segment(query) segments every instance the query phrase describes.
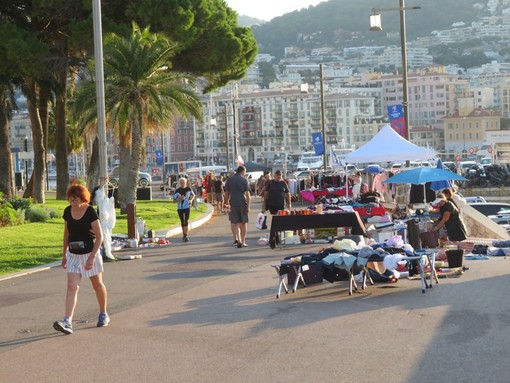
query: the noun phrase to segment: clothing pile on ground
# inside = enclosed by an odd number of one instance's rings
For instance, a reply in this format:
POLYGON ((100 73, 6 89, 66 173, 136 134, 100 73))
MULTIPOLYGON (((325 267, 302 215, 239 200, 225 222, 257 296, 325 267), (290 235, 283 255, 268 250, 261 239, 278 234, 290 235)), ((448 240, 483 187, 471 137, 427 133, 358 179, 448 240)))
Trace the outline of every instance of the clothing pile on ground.
MULTIPOLYGON (((303 272, 305 283, 321 283, 324 279, 331 283, 349 279, 351 274, 355 275, 363 272, 369 262, 381 262, 395 277, 382 278, 377 281, 390 281, 405 276, 419 274, 417 262, 404 260, 409 256, 415 256, 414 250, 409 244, 404 244, 399 235, 384 243, 375 243, 367 246, 361 236, 352 236, 361 239, 358 244, 353 240, 348 238, 336 239, 332 245, 315 253, 305 253, 289 257, 281 262, 280 275, 292 273, 292 266, 297 264, 308 265, 308 270, 303 272)), ((371 273, 371 277, 376 276, 371 273)))

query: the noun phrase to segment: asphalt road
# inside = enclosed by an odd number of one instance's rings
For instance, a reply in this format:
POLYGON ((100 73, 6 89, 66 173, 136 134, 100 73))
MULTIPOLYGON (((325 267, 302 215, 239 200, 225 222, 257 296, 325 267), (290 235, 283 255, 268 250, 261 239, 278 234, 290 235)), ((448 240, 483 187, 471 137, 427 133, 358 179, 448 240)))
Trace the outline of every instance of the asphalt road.
POLYGON ((458 278, 440 279, 440 283, 422 294, 419 281, 403 280, 391 285, 378 284, 349 296, 346 282, 324 283, 310 286, 276 299, 277 276, 270 264, 288 255, 317 250, 321 245, 299 245, 273 250, 255 244, 262 232, 253 227, 258 208, 253 204, 247 249, 233 248, 227 216, 215 216, 206 224, 190 231, 190 243, 182 243, 177 236, 168 247, 127 251, 143 255, 141 259, 105 264, 105 279, 109 294, 110 327, 96 329, 97 303, 89 282, 84 280, 79 296, 73 335, 67 336, 53 331, 52 322, 62 316, 65 292, 65 272, 58 268, 0 281, 0 382, 41 382, 290 382, 508 382, 510 375, 509 357, 510 319, 508 299, 510 292, 510 260, 499 257, 484 261, 466 261, 469 270, 458 278))

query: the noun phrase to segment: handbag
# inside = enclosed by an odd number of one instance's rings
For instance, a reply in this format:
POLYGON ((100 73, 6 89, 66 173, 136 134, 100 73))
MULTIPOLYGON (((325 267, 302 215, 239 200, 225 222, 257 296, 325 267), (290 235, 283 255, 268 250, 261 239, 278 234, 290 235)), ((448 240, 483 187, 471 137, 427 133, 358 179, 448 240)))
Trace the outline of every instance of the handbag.
POLYGON ((420 233, 420 237, 421 243, 423 248, 437 248, 439 244, 439 240, 437 232, 433 231, 428 231, 426 232, 422 232, 420 233))

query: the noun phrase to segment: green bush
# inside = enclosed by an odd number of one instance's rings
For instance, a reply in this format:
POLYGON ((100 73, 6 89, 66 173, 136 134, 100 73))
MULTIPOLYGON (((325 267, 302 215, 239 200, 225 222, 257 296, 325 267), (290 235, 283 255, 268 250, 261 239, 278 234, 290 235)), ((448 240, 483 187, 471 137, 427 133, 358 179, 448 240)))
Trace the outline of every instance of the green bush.
POLYGON ((19 225, 25 224, 26 209, 19 209, 17 210, 16 211, 17 217, 16 224, 19 225))
POLYGON ((25 210, 29 208, 32 204, 32 200, 15 196, 13 197, 6 197, 5 200, 12 205, 12 206, 15 210, 19 210, 20 209, 25 210))
POLYGON ((36 206, 32 206, 26 211, 25 216, 25 218, 31 222, 45 222, 49 220, 50 218, 50 214, 48 210, 42 207, 36 206))
POLYGON ((17 216, 16 212, 13 207, 9 204, 0 202, 0 227, 8 226, 12 226, 13 225, 17 222, 17 216))
POLYGON ((53 209, 49 209, 48 211, 49 211, 50 218, 57 218, 61 217, 61 215, 53 209))

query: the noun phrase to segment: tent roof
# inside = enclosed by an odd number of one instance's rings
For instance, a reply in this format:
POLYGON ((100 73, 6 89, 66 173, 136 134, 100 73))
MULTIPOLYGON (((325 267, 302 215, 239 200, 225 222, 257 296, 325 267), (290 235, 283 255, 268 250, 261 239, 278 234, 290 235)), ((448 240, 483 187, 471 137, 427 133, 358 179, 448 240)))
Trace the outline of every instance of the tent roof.
POLYGON ((249 161, 243 164, 246 169, 247 172, 262 171, 271 171, 271 168, 266 166, 265 165, 250 161, 249 161))
POLYGON ((420 147, 408 141, 401 136, 389 125, 385 125, 371 140, 345 157, 347 163, 370 163, 402 161, 413 160, 426 160, 434 157, 434 151, 420 147))

